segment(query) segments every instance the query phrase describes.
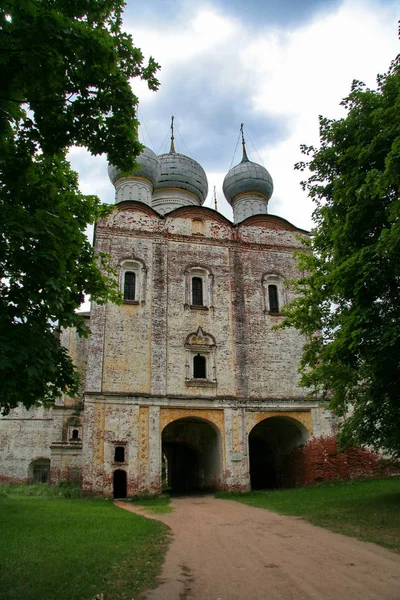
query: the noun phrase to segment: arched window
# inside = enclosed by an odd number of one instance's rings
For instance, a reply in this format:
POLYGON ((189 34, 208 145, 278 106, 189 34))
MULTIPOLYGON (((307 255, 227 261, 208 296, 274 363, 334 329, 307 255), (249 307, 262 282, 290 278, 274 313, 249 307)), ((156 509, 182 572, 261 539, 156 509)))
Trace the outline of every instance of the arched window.
POLYGON ((185 308, 198 309, 205 311, 212 307, 212 299, 213 277, 212 273, 207 269, 201 266, 190 266, 185 271, 185 308))
POLYGON ((268 286, 269 308, 271 313, 279 313, 279 304, 278 293, 278 289, 277 285, 270 285, 268 286))
POLYGON ((124 462, 125 460, 125 447, 123 446, 116 446, 115 448, 114 457, 114 461, 117 462, 124 462))
POLYGON ((136 283, 136 274, 131 271, 126 271, 124 275, 124 300, 135 301, 136 283))
POLYGON ((216 345, 215 338, 211 335, 203 331, 199 325, 197 331, 188 335, 185 342, 186 356, 186 360, 185 371, 186 369, 185 381, 186 385, 190 386, 211 387, 216 386, 217 382, 216 375, 216 345))
POLYGON ((125 260, 120 263, 119 285, 123 295, 123 301, 128 304, 140 304, 144 305, 145 301, 145 296, 147 272, 144 264, 140 259, 125 260))
POLYGON ((192 277, 192 303, 190 303, 194 306, 203 306, 203 278, 201 277, 192 277))
POLYGON ((75 422, 74 418, 68 428, 68 436, 69 440, 74 441, 81 441, 82 435, 82 427, 75 422))
POLYGON ((206 357, 199 354, 198 354, 193 357, 193 377, 196 379, 206 379, 206 357))
POLYGON ((280 316, 280 310, 290 299, 283 274, 276 273, 267 273, 263 275, 262 280, 264 304, 264 310, 265 314, 275 316, 280 316))

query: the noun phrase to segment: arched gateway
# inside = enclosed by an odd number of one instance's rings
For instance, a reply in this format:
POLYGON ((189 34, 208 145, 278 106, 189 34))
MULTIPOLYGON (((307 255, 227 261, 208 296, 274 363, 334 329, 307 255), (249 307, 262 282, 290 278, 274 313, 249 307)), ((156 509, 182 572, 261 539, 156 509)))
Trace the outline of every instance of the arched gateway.
POLYGON ((278 488, 285 485, 284 459, 293 449, 306 441, 310 436, 306 428, 298 420, 288 417, 278 417, 274 416, 263 420, 252 429, 248 437, 249 445, 250 479, 252 490, 278 488))
POLYGON ((164 465, 164 483, 171 492, 184 494, 215 490, 220 487, 222 463, 221 435, 218 429, 207 420, 195 417, 188 417, 174 421, 165 427, 162 433, 162 449, 164 465))

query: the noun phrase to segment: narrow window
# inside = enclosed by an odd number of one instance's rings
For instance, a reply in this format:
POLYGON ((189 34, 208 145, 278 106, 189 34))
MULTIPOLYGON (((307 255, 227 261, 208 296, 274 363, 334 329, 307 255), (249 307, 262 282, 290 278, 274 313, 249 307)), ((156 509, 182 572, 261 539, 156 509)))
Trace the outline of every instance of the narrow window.
POLYGON ((79 430, 77 429, 73 429, 72 432, 72 436, 70 437, 74 440, 77 440, 79 437, 79 430))
POLYGON ((269 308, 271 313, 279 313, 279 312, 278 289, 276 285, 269 285, 268 287, 269 301, 269 308))
POLYGON ((125 460, 125 447, 121 446, 116 446, 118 447, 115 447, 114 461, 117 462, 124 462, 125 460))
POLYGON ((125 273, 124 278, 124 300, 131 300, 131 301, 135 300, 135 298, 136 276, 134 272, 129 271, 125 273))
POLYGON ((194 356, 193 363, 193 377, 196 379, 205 379, 206 377, 206 359, 203 355, 198 354, 194 356))
POLYGON ((200 277, 193 277, 192 280, 192 305, 195 306, 203 306, 203 279, 200 277))

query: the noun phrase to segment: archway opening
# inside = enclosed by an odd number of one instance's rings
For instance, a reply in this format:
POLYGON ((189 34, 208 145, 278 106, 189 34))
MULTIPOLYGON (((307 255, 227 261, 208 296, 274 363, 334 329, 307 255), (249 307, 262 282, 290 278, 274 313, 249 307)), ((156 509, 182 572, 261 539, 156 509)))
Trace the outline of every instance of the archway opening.
POLYGON ((221 451, 221 438, 219 430, 211 423, 203 419, 190 417, 174 421, 165 427, 162 434, 162 452, 165 463, 164 474, 164 485, 172 494, 183 494, 200 493, 219 489, 220 485, 222 460, 221 451))
POLYGON ((113 478, 113 498, 125 498, 127 495, 127 476, 126 471, 118 469, 118 470, 114 471, 113 478))
POLYGON ((272 417, 267 418, 256 425, 249 434, 250 477, 252 490, 273 489, 284 487, 289 475, 285 470, 284 459, 294 448, 304 443, 310 437, 307 429, 297 420, 287 417, 272 417))
POLYGON ((29 466, 28 473, 28 478, 31 483, 49 483, 50 479, 50 459, 41 458, 31 462, 29 466))

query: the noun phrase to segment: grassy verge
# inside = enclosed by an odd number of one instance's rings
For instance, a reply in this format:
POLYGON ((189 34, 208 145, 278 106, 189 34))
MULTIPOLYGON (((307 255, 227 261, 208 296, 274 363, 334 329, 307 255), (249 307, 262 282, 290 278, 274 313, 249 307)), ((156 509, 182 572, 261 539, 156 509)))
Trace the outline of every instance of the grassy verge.
POLYGON ((0 497, 31 497, 54 498, 76 499, 81 497, 80 485, 72 485, 67 483, 63 483, 53 486, 38 483, 36 484, 0 484, 0 497))
POLYGON ((170 504, 170 497, 164 493, 163 495, 145 496, 132 498, 132 503, 145 508, 148 511, 154 514, 165 514, 170 513, 174 510, 170 504))
POLYGON ((91 600, 102 593, 104 600, 132 600, 137 598, 140 591, 154 585, 164 557, 168 540, 168 529, 164 524, 138 516, 118 508, 110 501, 45 497, 44 486, 40 495, 27 496, 7 489, 0 494, 0 576, 1 596, 7 600, 91 600))
POLYGON ((400 477, 379 479, 357 480, 327 483, 312 487, 287 490, 261 491, 241 494, 229 493, 218 493, 216 497, 234 500, 253 506, 272 510, 282 514, 302 517, 313 524, 366 541, 377 543, 400 553, 400 477))

